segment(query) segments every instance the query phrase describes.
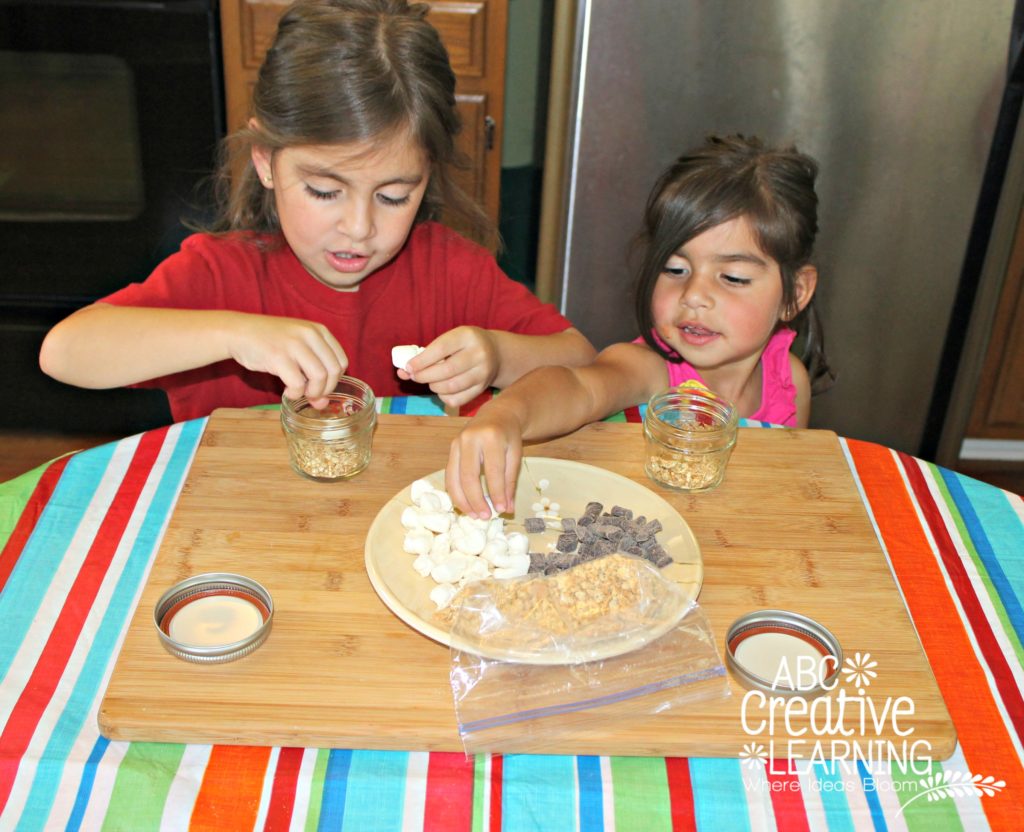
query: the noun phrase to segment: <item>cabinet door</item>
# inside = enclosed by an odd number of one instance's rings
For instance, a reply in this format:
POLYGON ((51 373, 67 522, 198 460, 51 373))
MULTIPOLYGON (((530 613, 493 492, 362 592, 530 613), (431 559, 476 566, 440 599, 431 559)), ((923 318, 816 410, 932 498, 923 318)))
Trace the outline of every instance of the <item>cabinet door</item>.
POLYGON ((967 429, 967 436, 994 439, 1024 439, 1024 215, 1022 215, 1010 259, 981 373, 978 389, 967 429))
MULTIPOLYGON (((458 183, 481 204, 494 221, 498 222, 508 0, 431 0, 428 19, 437 29, 448 50, 452 67, 456 75, 456 97, 463 128, 458 138, 458 148, 467 157, 468 169, 458 172, 458 183)), ((275 35, 277 21, 291 0, 222 0, 221 11, 225 89, 228 129, 232 131, 242 126, 248 117, 252 90, 260 64, 275 35)))

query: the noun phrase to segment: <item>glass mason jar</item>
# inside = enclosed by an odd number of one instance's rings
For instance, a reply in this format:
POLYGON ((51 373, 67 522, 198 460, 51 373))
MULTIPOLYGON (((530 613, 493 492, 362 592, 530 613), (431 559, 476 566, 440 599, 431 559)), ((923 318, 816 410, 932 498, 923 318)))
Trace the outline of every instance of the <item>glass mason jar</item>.
POLYGON ((737 436, 738 413, 731 403, 702 386, 683 385, 655 395, 649 401, 644 421, 646 453, 645 472, 655 481, 670 488, 691 492, 707 491, 721 483, 737 436))
POLYGON ((371 389, 363 382, 355 378, 342 376, 333 392, 328 395, 329 403, 322 409, 314 408, 304 397, 294 400, 282 396, 281 423, 287 441, 292 468, 303 477, 318 481, 334 481, 353 477, 368 466, 371 456, 372 435, 376 422, 375 398, 371 389))

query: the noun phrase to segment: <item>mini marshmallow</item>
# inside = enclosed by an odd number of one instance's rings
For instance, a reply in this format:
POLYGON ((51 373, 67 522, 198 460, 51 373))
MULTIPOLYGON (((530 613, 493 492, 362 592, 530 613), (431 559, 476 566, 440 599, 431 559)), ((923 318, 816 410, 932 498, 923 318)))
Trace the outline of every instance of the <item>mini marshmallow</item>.
POLYGON ((488 541, 481 553, 481 558, 493 564, 497 564, 498 560, 503 560, 507 557, 508 549, 508 544, 506 540, 502 539, 495 539, 488 541))
POLYGON ((418 510, 412 506, 408 506, 402 512, 400 520, 403 527, 409 530, 420 528, 423 526, 418 510))
POLYGON ((449 532, 442 532, 434 537, 431 545, 430 556, 436 562, 440 562, 448 558, 451 553, 451 542, 449 532))
POLYGON ((474 518, 468 515, 460 515, 457 522, 460 528, 467 532, 474 530, 486 530, 489 524, 490 520, 474 518))
POLYGON ((470 565, 470 558, 466 556, 460 556, 454 555, 442 563, 434 566, 430 573, 432 579, 439 583, 454 583, 460 580, 463 574, 470 565))
POLYGON ((504 540, 504 519, 500 517, 496 516, 489 521, 486 532, 486 536, 488 540, 500 539, 504 540))
POLYGON ((466 531, 461 529, 459 534, 452 534, 452 540, 453 548, 466 555, 479 555, 484 549, 487 542, 484 530, 477 528, 466 531))
POLYGON ((432 589, 429 595, 430 600, 434 602, 438 609, 448 606, 458 591, 455 586, 449 583, 442 583, 432 589))
POLYGON ((460 584, 464 584, 476 580, 481 580, 490 576, 491 572, 490 568, 487 562, 480 558, 472 558, 469 564, 463 573, 460 584))
POLYGON ((414 481, 410 487, 410 498, 414 504, 419 505, 424 494, 436 493, 437 490, 429 480, 422 478, 414 481))
POLYGON ((423 554, 417 557, 413 562, 413 569, 423 577, 428 577, 436 564, 429 555, 423 554))
POLYGON ((512 532, 507 538, 508 549, 511 554, 526 554, 529 549, 529 540, 526 534, 518 532, 512 532))
POLYGON ((429 553, 433 539, 433 535, 430 531, 421 528, 409 530, 406 534, 403 543, 403 550, 411 554, 423 555, 429 553))
POLYGON ((441 502, 435 491, 429 491, 421 494, 416 502, 417 506, 425 512, 437 512, 441 511, 441 502))
POLYGON ((509 565, 494 569, 494 576, 497 578, 514 578, 523 576, 528 573, 530 565, 530 558, 528 554, 516 555, 509 558, 509 565))
POLYGON ((443 533, 449 530, 451 522, 451 515, 440 511, 425 511, 420 513, 419 518, 424 528, 436 533, 443 533))
POLYGON ((400 345, 392 347, 391 354, 391 359, 395 368, 404 369, 410 360, 411 360, 426 348, 416 345, 400 345))

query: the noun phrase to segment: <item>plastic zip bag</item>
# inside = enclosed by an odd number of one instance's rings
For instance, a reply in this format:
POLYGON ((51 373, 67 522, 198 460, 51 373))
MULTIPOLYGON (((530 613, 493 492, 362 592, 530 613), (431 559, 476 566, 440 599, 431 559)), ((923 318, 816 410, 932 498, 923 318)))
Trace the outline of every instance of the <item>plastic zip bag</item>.
POLYGON ((599 736, 607 721, 648 717, 691 702, 730 695, 726 674, 712 631, 700 607, 648 562, 628 556, 615 555, 592 562, 593 576, 575 577, 576 568, 555 576, 523 578, 516 581, 482 581, 466 586, 452 617, 451 683, 459 732, 467 754, 490 752, 574 753, 576 738, 599 736))

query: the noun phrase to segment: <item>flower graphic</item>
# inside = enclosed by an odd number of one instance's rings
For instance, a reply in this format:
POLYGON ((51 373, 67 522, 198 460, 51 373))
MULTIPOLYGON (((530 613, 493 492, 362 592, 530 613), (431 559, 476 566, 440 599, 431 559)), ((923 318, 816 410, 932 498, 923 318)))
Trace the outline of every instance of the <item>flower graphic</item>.
POLYGON ((868 687, 873 679, 878 675, 873 668, 877 667, 877 661, 872 660, 870 654, 857 652, 854 657, 845 659, 846 666, 842 670, 847 682, 858 687, 868 687))
POLYGON ((1006 787, 1005 781, 999 780, 992 776, 985 776, 963 772, 946 770, 919 780, 919 793, 901 805, 897 815, 901 814, 911 803, 924 796, 928 803, 944 799, 971 796, 994 796, 1006 787))
POLYGON ((743 764, 755 770, 759 765, 763 766, 767 764, 767 751, 765 747, 758 743, 744 744, 743 750, 739 754, 743 764))

